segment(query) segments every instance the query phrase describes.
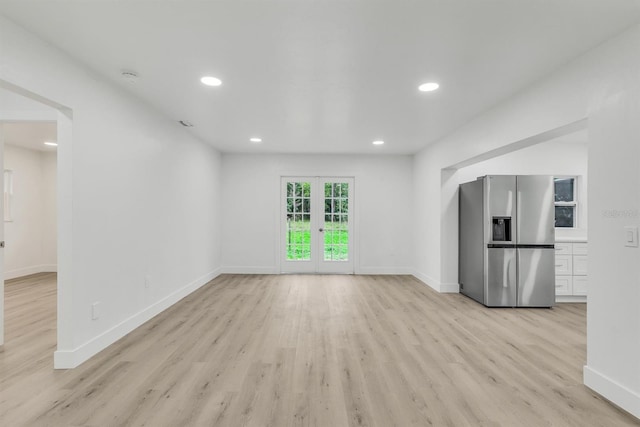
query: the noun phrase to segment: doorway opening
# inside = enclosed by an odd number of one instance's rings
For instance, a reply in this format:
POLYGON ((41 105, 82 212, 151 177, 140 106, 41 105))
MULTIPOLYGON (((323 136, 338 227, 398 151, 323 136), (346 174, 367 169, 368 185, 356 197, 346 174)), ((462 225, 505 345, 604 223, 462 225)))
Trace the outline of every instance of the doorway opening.
MULTIPOLYGON (((554 177, 555 215, 555 279, 556 303, 573 302, 586 303, 588 291, 587 250, 588 220, 587 216, 588 178, 588 142, 589 138, 586 120, 581 120, 493 151, 442 170, 442 178, 443 198, 446 190, 448 197, 443 202, 446 214, 443 218, 443 226, 449 229, 457 229, 458 207, 457 189, 459 184, 476 180, 478 176, 491 175, 550 175, 554 177)), ((457 246, 450 245, 447 252, 451 271, 457 270, 457 246)))
MULTIPOLYGON (((8 82, 0 80, 0 158, 4 171, 0 178, 4 193, 0 208, 4 213, 4 220, 0 225, 0 241, 6 241, 6 248, 0 250, 0 345, 7 351, 15 352, 13 357, 24 358, 37 351, 36 347, 54 348, 70 341, 71 330, 60 326, 67 323, 71 308, 69 294, 65 289, 70 272, 71 225, 69 221, 61 221, 60 211, 65 218, 70 215, 71 189, 71 131, 72 113, 70 109, 8 82)), ((54 369, 56 364, 54 352, 54 369)))
POLYGON ((57 125, 55 121, 1 121, 0 125, 4 140, 4 198, 4 237, 5 243, 4 274, 5 280, 20 278, 36 274, 57 272, 57 212, 56 208, 57 142, 57 125))

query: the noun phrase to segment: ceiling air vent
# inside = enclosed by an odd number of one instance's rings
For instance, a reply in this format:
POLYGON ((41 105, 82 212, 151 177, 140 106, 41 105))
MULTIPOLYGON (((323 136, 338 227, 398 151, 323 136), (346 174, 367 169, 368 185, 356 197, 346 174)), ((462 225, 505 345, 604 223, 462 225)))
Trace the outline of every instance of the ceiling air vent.
POLYGON ((180 120, 179 123, 185 127, 193 127, 193 124, 188 121, 182 120, 180 120))
POLYGON ((121 73, 122 78, 126 81, 130 83, 135 83, 138 78, 138 74, 134 71, 130 70, 122 70, 121 73))

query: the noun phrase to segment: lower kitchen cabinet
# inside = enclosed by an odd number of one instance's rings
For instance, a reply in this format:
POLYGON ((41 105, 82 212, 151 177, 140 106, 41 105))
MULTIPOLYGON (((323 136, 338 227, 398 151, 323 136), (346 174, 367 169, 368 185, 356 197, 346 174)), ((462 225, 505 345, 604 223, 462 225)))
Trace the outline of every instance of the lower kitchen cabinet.
POLYGON ((583 241, 579 242, 564 242, 556 243, 555 269, 556 289, 556 302, 586 302, 587 289, 588 285, 588 262, 587 243, 583 241))
POLYGON ((586 275, 584 276, 574 276, 573 281, 573 294, 575 295, 582 296, 586 296, 587 294, 587 277, 586 275))

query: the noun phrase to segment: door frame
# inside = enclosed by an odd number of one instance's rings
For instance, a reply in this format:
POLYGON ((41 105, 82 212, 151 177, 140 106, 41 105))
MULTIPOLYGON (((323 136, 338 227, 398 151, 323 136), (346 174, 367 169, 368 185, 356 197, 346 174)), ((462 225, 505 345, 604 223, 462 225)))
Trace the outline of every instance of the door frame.
MULTIPOLYGON (((0 111, 0 119, 15 121, 56 121, 57 125, 57 180, 56 184, 57 224, 57 298, 56 349, 53 354, 54 369, 65 369, 69 367, 60 357, 59 350, 73 348, 72 289, 72 187, 73 179, 72 169, 73 117, 73 110, 69 107, 5 80, 0 79, 0 88, 51 107, 50 112, 16 111, 0 111)), ((4 275, 3 266, 0 267, 0 349, 4 343, 4 275)), ((5 227, 3 222, 0 227, 5 227)))
MULTIPOLYGON (((277 215, 277 230, 278 230, 276 247, 278 263, 277 271, 281 274, 358 274, 359 269, 358 248, 358 222, 356 200, 356 174, 350 174, 333 173, 329 174, 307 174, 292 173, 288 174, 280 174, 278 184, 278 189, 279 193, 278 197, 279 203, 277 215), (319 184, 322 179, 351 179, 349 217, 350 215, 350 242, 349 255, 352 261, 351 266, 348 272, 340 271, 331 272, 330 270, 320 271, 321 262, 319 253, 316 263, 306 264, 311 267, 304 268, 299 271, 284 271, 286 245, 284 241, 284 223, 283 219, 287 214, 286 210, 284 185, 286 179, 298 180, 309 179, 315 180, 319 184)), ((312 247, 318 251, 320 247, 320 241, 311 242, 312 247)), ((322 198, 324 201, 324 194, 322 198)))

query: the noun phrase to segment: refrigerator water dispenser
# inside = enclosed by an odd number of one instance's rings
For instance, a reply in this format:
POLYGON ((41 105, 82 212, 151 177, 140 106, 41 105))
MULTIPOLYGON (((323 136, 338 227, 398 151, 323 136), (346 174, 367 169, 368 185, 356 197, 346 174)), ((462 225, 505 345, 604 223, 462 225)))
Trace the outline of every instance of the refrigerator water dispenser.
POLYGON ((512 241, 511 224, 511 217, 492 217, 492 239, 494 242, 499 241, 504 241, 508 242, 512 241))

